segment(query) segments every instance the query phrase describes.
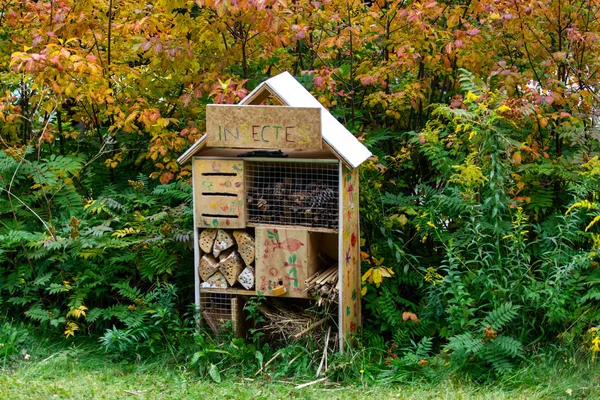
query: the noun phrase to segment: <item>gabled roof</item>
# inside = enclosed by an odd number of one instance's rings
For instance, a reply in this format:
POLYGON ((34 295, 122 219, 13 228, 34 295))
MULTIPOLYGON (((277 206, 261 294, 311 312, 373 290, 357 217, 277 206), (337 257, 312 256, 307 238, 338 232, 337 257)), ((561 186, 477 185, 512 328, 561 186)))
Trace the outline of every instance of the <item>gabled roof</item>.
MULTIPOLYGON (((327 110, 287 71, 263 82, 239 103, 241 105, 245 104, 249 105, 259 103, 269 96, 273 96, 285 106, 298 107, 320 107, 322 110, 321 114, 322 136, 325 143, 337 157, 353 168, 357 167, 371 156, 371 152, 327 110)), ((176 160, 182 165, 206 145, 206 135, 204 135, 176 160)))

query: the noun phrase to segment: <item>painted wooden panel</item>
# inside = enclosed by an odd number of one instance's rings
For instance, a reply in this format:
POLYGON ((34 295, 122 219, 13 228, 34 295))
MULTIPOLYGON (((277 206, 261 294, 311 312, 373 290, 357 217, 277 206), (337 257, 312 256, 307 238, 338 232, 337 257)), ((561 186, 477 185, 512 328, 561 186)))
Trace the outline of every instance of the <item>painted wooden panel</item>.
POLYGON ((194 182, 196 223, 198 227, 223 228, 245 228, 246 222, 246 217, 244 183, 244 163, 240 160, 224 160, 194 159, 194 182))
POLYGON ((206 113, 207 139, 207 146, 211 147, 275 149, 322 149, 321 122, 321 109, 317 107, 309 108, 296 108, 279 106, 219 105, 208 105, 206 113))
POLYGON ((341 245, 339 253, 341 283, 340 288, 340 299, 339 303, 341 343, 343 348, 352 334, 356 333, 361 320, 360 281, 360 240, 359 215, 358 170, 342 167, 341 186, 341 206, 340 225, 341 245))
POLYGON ((305 290, 305 280, 316 270, 315 259, 315 246, 311 244, 311 236, 306 229, 286 229, 264 228, 257 227, 255 232, 256 238, 255 289, 270 297, 275 288, 281 285, 286 286, 286 293, 280 297, 307 297, 305 290))

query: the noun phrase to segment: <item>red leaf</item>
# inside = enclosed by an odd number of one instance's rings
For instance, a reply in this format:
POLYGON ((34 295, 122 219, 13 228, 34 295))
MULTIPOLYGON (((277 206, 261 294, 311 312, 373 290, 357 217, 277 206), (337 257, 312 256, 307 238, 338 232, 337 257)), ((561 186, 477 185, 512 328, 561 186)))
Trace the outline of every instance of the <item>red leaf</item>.
POLYGON ((316 88, 321 88, 323 85, 323 78, 320 76, 316 76, 313 80, 313 82, 316 88))
POLYGON ((166 184, 171 180, 172 180, 174 176, 175 175, 170 172, 165 172, 161 174, 160 179, 161 184, 166 184))

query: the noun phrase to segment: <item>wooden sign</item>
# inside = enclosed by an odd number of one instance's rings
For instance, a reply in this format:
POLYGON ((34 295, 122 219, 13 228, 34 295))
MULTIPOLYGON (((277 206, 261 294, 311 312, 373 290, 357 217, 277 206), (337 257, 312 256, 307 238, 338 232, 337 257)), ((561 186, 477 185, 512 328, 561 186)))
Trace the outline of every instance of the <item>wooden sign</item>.
POLYGON ((208 105, 206 110, 207 146, 212 147, 264 149, 322 149, 321 120, 321 108, 302 108, 278 106, 214 105, 208 105))

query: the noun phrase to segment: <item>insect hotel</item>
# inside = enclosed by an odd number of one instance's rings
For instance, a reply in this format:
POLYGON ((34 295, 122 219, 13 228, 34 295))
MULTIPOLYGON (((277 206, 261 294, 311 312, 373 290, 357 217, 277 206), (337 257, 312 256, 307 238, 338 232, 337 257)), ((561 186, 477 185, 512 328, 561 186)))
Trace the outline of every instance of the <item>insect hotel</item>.
POLYGON ((285 72, 263 82, 237 105, 208 105, 206 113, 206 133, 178 159, 179 164, 192 161, 194 194, 195 284, 195 302, 204 323, 218 335, 224 322, 229 320, 238 334, 242 323, 241 312, 244 300, 259 293, 268 297, 275 296, 290 301, 327 296, 338 304, 339 346, 343 349, 344 339, 356 331, 361 319, 358 166, 372 154, 298 82, 289 73, 285 72))

